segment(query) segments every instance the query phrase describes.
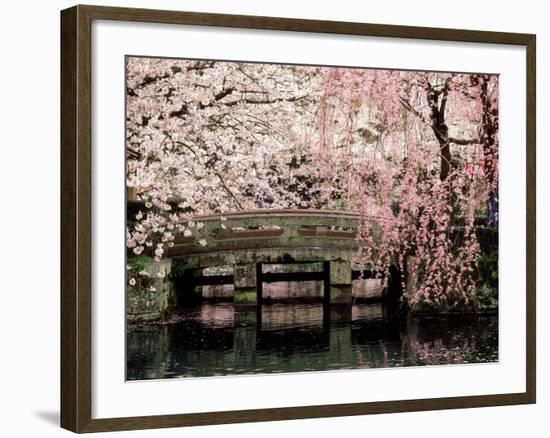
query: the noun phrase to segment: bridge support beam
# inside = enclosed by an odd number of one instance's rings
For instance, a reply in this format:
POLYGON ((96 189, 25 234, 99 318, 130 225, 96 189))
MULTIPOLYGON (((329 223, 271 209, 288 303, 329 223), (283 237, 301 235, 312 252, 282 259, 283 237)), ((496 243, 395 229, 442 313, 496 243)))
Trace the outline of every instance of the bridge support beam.
POLYGON ((256 266, 255 262, 250 264, 240 265, 234 265, 234 303, 235 307, 239 307, 256 306, 258 301, 258 291, 256 266))
POLYGON ((330 304, 341 304, 352 305, 352 269, 350 261, 332 261, 328 263, 328 270, 329 296, 330 304))

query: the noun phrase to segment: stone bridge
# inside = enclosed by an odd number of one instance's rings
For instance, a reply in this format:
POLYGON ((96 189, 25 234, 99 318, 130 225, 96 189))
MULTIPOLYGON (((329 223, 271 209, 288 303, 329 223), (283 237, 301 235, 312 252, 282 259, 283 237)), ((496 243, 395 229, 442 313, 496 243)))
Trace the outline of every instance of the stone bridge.
POLYGON ((360 218, 359 214, 338 211, 269 209, 220 215, 196 216, 193 222, 203 224, 199 231, 196 226, 192 237, 178 237, 169 253, 169 257, 186 259, 190 269, 196 269, 224 265, 239 265, 262 262, 273 263, 321 261, 342 259, 350 260, 352 254, 357 251, 356 239, 360 218), (199 242, 203 239, 208 243, 204 246, 199 242))
POLYGON ((239 307, 253 306, 262 302, 262 283, 277 281, 322 280, 324 284, 324 299, 327 304, 350 305, 352 301, 352 280, 366 274, 353 262, 358 250, 357 236, 361 219, 359 214, 339 211, 317 210, 266 209, 217 215, 198 216, 193 219, 192 236, 176 235, 174 246, 168 249, 164 260, 149 267, 153 275, 160 270, 168 274, 172 268, 172 260, 177 260, 180 272, 172 274, 178 284, 176 295, 173 287, 163 286, 155 288, 171 296, 160 295, 157 304, 152 306, 149 313, 162 313, 176 302, 192 299, 200 294, 201 286, 211 284, 234 284, 234 306, 239 307), (323 266, 323 272, 263 273, 262 266, 268 264, 303 264, 320 262, 323 266), (232 267, 233 275, 204 275, 204 268, 221 267, 232 267))

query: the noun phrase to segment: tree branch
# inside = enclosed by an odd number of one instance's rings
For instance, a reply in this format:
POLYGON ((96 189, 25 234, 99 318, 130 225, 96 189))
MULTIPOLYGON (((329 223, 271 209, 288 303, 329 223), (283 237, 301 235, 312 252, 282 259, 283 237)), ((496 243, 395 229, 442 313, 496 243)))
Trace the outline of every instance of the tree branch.
POLYGON ((463 145, 480 144, 482 140, 478 139, 463 139, 451 138, 450 136, 449 141, 451 143, 453 143, 459 145, 463 145))
POLYGON ((293 97, 287 98, 278 98, 270 100, 242 99, 229 102, 225 102, 219 103, 228 106, 234 106, 240 103, 255 104, 261 105, 262 104, 271 104, 279 102, 296 102, 306 98, 307 94, 302 96, 293 97))
POLYGON ((216 171, 214 171, 214 173, 219 179, 224 189, 233 199, 240 210, 244 209, 241 203, 240 202, 233 193, 228 187, 225 183, 222 176, 216 171))

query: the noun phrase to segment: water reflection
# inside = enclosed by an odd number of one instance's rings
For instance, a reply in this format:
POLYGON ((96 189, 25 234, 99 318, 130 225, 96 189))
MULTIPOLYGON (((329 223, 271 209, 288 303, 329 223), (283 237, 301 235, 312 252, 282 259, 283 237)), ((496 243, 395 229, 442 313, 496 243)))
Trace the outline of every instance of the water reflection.
MULTIPOLYGON (((319 299, 323 297, 324 286, 322 281, 311 280, 313 281, 289 282, 282 282, 264 283, 262 296, 265 301, 274 301, 288 299, 298 299, 305 301, 319 299)), ((357 279, 352 282, 353 297, 360 300, 362 299, 377 298, 381 296, 383 285, 382 280, 372 279, 367 279, 359 280, 357 279)), ((204 299, 222 299, 233 300, 233 285, 209 285, 207 286, 201 286, 201 294, 204 299)), ((273 268, 279 265, 267 265, 263 269, 263 273, 272 272, 278 272, 273 268)))
POLYGON ((498 328, 496 316, 455 316, 398 320, 386 318, 383 304, 356 304, 352 307, 326 309, 321 303, 268 303, 262 305, 261 311, 235 311, 231 302, 205 303, 199 306, 180 311, 179 322, 162 325, 132 326, 128 328, 127 359, 127 380, 238 374, 290 372, 304 371, 493 362, 498 360, 498 328))

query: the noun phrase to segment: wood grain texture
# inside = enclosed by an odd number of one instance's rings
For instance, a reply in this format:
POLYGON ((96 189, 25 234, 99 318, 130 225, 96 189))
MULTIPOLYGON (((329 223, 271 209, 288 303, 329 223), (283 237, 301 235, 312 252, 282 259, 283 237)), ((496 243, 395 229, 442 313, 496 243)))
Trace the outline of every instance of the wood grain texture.
POLYGON ((89 432, 296 419, 490 406, 534 403, 536 399, 536 323, 535 314, 536 234, 535 230, 536 202, 535 182, 536 176, 536 91, 535 76, 536 42, 535 35, 495 32, 296 19, 90 6, 76 6, 61 12, 61 426, 75 432, 89 432), (305 32, 498 44, 524 45, 527 52, 527 139, 527 243, 527 322, 527 380, 525 393, 330 405, 122 418, 92 419, 92 300, 91 277, 92 228, 91 213, 92 209, 91 100, 91 22, 96 19, 305 32))
POLYGON ((91 277, 91 69, 90 22, 78 6, 62 12, 61 19, 61 295, 61 425, 69 430, 82 431, 91 419, 91 277))
POLYGON ((526 101, 526 169, 527 182, 526 191, 526 281, 526 312, 527 316, 526 325, 526 348, 527 378, 526 387, 531 403, 536 403, 536 35, 531 35, 526 45, 526 76, 527 80, 526 101))
POLYGON ((76 29, 76 7, 64 12, 61 18, 61 155, 61 227, 60 231, 61 239, 61 343, 60 347, 61 377, 61 392, 60 396, 61 410, 61 426, 73 430, 77 429, 76 414, 76 407, 78 403, 77 366, 76 353, 78 349, 77 340, 77 308, 76 304, 77 294, 76 276, 77 270, 73 260, 77 252, 76 247, 76 228, 77 224, 76 213, 76 133, 77 129, 76 116, 76 44, 77 40, 76 29))

